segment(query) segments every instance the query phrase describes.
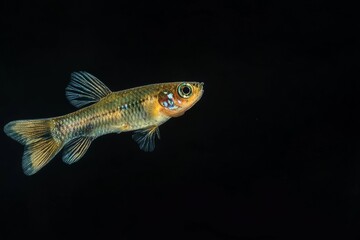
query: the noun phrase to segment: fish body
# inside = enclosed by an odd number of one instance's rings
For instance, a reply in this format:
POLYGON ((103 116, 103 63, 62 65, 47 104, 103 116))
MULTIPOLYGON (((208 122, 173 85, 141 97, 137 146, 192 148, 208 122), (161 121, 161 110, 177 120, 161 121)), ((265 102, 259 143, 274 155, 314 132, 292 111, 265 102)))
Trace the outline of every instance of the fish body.
POLYGON ((151 84, 115 92, 110 91, 99 79, 86 72, 76 72, 71 74, 71 80, 66 89, 66 95, 71 104, 81 109, 74 112, 61 116, 50 118, 30 120, 19 120, 8 123, 4 128, 5 133, 10 137, 25 145, 25 149, 22 162, 22 166, 25 174, 30 175, 34 174, 47 164, 63 148, 63 154, 62 158, 64 162, 71 164, 81 159, 88 149, 92 141, 100 136, 107 134, 134 131, 133 138, 139 145, 140 149, 147 151, 153 151, 155 146, 155 136, 159 136, 159 126, 171 118, 180 116, 193 106, 201 97, 203 93, 203 83, 193 82, 174 82, 151 84))

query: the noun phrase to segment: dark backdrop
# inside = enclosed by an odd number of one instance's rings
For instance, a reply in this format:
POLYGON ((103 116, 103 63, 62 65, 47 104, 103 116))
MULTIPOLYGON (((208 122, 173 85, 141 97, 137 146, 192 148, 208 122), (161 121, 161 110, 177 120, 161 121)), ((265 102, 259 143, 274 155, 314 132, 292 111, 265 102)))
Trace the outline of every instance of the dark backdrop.
POLYGON ((70 166, 62 162, 59 155, 34 176, 25 176, 21 168, 22 146, 1 133, 0 189, 0 238, 14 238, 22 235, 66 238, 76 235, 83 237, 105 237, 114 236, 118 239, 164 238, 169 239, 233 239, 293 237, 315 233, 322 235, 335 234, 357 234, 360 223, 360 163, 358 119, 359 87, 358 78, 349 74, 358 64, 356 31, 351 6, 325 1, 286 1, 211 1, 182 3, 151 1, 121 1, 113 3, 85 1, 66 3, 62 1, 26 2, 2 1, 0 7, 0 45, 1 127, 11 120, 50 117, 76 111, 65 98, 65 89, 72 71, 86 70, 96 76, 114 91, 150 83, 187 80, 205 82, 204 98, 182 117, 173 119, 160 127, 162 139, 156 142, 156 150, 151 153, 141 152, 129 133, 103 136, 94 142, 82 160, 70 166))

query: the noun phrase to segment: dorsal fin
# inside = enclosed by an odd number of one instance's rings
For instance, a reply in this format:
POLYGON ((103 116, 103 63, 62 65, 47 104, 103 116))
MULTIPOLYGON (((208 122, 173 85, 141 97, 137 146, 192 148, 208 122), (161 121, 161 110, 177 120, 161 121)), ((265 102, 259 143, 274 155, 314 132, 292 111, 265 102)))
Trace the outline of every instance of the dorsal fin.
POLYGON ((66 96, 70 103, 76 107, 81 107, 85 105, 99 101, 102 98, 106 96, 112 92, 107 86, 94 76, 84 71, 74 72, 71 75, 71 80, 69 84, 66 88, 66 96))

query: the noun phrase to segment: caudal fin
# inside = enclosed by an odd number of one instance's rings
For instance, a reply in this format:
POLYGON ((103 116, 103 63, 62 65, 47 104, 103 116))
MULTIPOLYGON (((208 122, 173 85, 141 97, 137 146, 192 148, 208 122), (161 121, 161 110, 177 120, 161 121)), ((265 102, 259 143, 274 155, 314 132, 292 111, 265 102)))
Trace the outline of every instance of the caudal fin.
POLYGON ((36 120, 23 120, 13 121, 4 126, 4 132, 10 137, 24 145, 25 145, 25 148, 22 160, 22 165, 25 175, 31 175, 37 172, 43 167, 60 151, 63 146, 62 142, 52 137, 50 125, 51 123, 50 119, 40 119, 36 120))

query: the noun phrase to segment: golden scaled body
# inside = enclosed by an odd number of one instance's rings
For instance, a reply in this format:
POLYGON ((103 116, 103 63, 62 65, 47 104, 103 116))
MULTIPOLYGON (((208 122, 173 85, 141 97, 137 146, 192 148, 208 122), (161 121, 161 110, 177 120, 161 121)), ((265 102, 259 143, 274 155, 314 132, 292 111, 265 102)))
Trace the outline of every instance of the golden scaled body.
POLYGON ((152 151, 155 146, 155 136, 159 136, 158 127, 172 117, 180 116, 193 106, 201 97, 203 93, 203 83, 193 82, 174 82, 153 84, 137 87, 116 92, 112 92, 97 78, 86 72, 77 72, 72 74, 72 79, 66 90, 66 96, 74 106, 83 108, 69 114, 52 118, 33 120, 21 120, 10 122, 3 128, 6 134, 26 146, 23 157, 23 169, 26 175, 33 175, 44 166, 63 148, 63 161, 70 164, 79 160, 85 153, 94 139, 102 135, 130 131, 135 131, 133 138, 143 151, 152 151), (92 105, 85 107, 88 103, 93 103, 92 105))

